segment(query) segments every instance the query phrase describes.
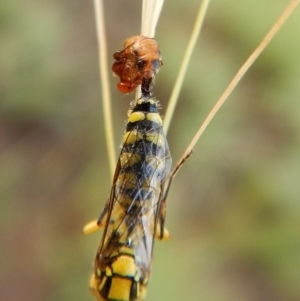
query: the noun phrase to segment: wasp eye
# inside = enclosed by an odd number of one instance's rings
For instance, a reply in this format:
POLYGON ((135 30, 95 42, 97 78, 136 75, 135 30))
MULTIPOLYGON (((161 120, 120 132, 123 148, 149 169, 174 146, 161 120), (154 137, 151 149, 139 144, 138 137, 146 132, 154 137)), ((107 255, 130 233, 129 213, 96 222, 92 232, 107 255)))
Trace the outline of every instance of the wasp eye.
POLYGON ((140 60, 137 62, 137 66, 140 70, 141 69, 145 66, 146 62, 142 60, 140 60))

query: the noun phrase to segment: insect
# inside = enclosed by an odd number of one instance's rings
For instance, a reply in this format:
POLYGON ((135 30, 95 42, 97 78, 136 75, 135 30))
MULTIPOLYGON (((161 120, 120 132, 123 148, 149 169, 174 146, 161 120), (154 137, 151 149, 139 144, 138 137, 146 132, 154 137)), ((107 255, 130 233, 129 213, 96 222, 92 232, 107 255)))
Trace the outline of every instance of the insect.
POLYGON ((146 88, 146 85, 149 89, 152 80, 162 64, 161 56, 158 44, 154 39, 143 36, 133 36, 133 37, 126 39, 124 43, 124 49, 119 51, 115 52, 113 56, 116 61, 112 64, 112 69, 116 76, 120 76, 120 81, 117 86, 118 90, 124 93, 129 93, 131 92, 144 81, 143 87, 146 88), (144 83, 147 82, 147 85, 144 83))
POLYGON ((84 232, 89 233, 90 229, 104 227, 103 237, 95 258, 94 269, 90 283, 91 290, 98 300, 113 300, 136 301, 144 300, 147 285, 151 269, 154 238, 166 239, 170 236, 164 226, 165 222, 165 203, 170 184, 171 157, 167 141, 162 126, 162 120, 158 111, 158 103, 155 98, 151 97, 151 83, 161 64, 161 58, 156 40, 144 37, 136 36, 125 40, 124 49, 114 54, 116 61, 111 68, 120 76, 121 84, 128 85, 128 74, 133 80, 130 86, 141 83, 141 97, 132 102, 128 115, 126 130, 122 140, 122 147, 115 172, 110 196, 97 222, 87 226, 84 232))
POLYGON ((126 132, 123 137, 122 148, 115 172, 111 194, 98 221, 98 225, 104 225, 104 232, 100 247, 96 255, 95 264, 95 269, 91 282, 91 287, 94 294, 99 300, 143 300, 151 269, 153 242, 155 234, 160 239, 168 237, 168 233, 164 231, 165 207, 165 201, 167 192, 166 181, 171 168, 171 158, 167 142, 162 129, 162 121, 157 109, 157 101, 153 98, 143 96, 133 103, 127 123, 126 132))

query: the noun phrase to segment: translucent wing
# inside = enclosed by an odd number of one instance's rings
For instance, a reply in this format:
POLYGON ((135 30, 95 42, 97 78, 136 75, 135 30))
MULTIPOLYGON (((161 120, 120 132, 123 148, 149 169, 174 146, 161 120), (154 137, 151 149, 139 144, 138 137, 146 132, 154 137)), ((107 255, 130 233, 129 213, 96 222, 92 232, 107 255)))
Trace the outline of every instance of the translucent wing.
POLYGON ((131 129, 131 134, 127 136, 121 151, 119 162, 117 167, 108 208, 106 226, 103 237, 101 246, 98 252, 97 257, 99 261, 111 258, 112 254, 122 246, 130 247, 134 252, 141 269, 141 274, 147 276, 151 265, 153 242, 159 212, 162 198, 164 194, 162 190, 163 184, 170 171, 171 165, 171 158, 167 142, 161 127, 159 126, 146 128, 137 123, 135 128, 131 129), (127 143, 129 139, 132 143, 127 143))

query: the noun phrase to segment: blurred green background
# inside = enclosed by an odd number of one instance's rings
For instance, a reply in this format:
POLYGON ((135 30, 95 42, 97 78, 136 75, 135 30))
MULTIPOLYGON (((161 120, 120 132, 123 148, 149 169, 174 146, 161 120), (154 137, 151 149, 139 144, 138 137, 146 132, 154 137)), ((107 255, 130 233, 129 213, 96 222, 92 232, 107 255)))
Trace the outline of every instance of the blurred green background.
MULTIPOLYGON (((0 6, 0 77, 0 194, 1 198, 0 301, 37 301, 94 300, 88 289, 88 281, 92 268, 92 261, 101 237, 101 232, 84 237, 80 234, 84 224, 98 217, 110 190, 111 177, 109 173, 104 136, 101 96, 93 5, 91 1, 65 1, 20 0, 2 2, 0 6)), ((300 225, 300 58, 300 12, 299 8, 251 69, 206 131, 194 150, 194 154, 186 163, 174 181, 168 199, 167 225, 173 238, 170 242, 156 242, 152 277, 148 290, 147 301, 187 300, 226 301, 300 301, 300 225)), ((220 0, 212 1, 203 30, 192 59, 168 137, 174 163, 178 160, 204 118, 242 63, 262 38, 289 1, 277 0, 220 0)), ((162 51, 164 65, 156 78, 154 90, 161 103, 163 115, 199 5, 198 1, 186 0, 182 1, 166 1, 157 30, 157 39, 162 51)), ((106 20, 110 55, 121 48, 125 38, 139 33, 141 1, 110 0, 105 2, 106 20)), ((120 145, 128 105, 133 96, 123 96, 115 90, 117 79, 112 79, 112 102, 116 145, 120 145)))

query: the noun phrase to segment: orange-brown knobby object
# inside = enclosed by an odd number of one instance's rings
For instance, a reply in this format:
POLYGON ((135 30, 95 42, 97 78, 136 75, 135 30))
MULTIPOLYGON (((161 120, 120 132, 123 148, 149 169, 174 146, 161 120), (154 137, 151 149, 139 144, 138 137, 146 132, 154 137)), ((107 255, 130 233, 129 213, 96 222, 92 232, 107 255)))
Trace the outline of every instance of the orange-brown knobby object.
POLYGON ((152 80, 162 64, 161 54, 157 42, 152 38, 141 36, 134 36, 125 40, 124 45, 124 49, 117 51, 113 56, 116 61, 112 64, 112 69, 115 75, 119 77, 120 81, 117 85, 118 90, 124 93, 130 93, 138 86, 145 82, 148 84, 149 90, 152 80))

